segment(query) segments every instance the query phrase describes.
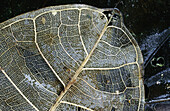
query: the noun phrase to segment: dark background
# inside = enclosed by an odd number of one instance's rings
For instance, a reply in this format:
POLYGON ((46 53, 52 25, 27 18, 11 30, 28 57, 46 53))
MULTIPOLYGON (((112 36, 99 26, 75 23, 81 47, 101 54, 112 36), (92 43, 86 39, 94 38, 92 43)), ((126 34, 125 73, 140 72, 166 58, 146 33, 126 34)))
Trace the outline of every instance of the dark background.
POLYGON ((129 30, 137 41, 142 51, 144 58, 144 66, 145 74, 143 77, 145 85, 146 111, 170 111, 170 70, 169 66, 170 60, 169 48, 170 44, 170 26, 170 15, 169 11, 170 7, 170 0, 0 0, 0 23, 18 15, 25 13, 29 11, 33 11, 44 7, 51 6, 67 4, 86 4, 94 6, 100 8, 117 8, 123 13, 124 23, 129 30), (156 64, 162 64, 160 66, 156 64))

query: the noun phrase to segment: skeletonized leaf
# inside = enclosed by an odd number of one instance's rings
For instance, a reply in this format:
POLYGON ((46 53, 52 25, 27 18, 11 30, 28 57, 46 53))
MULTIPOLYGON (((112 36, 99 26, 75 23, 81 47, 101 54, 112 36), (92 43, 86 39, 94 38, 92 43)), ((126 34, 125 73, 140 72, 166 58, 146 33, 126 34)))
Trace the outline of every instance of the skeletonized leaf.
POLYGON ((54 111, 82 111, 86 110, 105 111, 139 111, 143 110, 144 104, 144 94, 143 83, 140 75, 143 73, 141 65, 143 62, 142 56, 139 48, 136 42, 123 23, 121 13, 116 9, 100 9, 86 5, 74 4, 76 5, 66 5, 50 7, 45 8, 18 16, 0 24, 0 110, 5 111, 23 111, 45 111, 49 110, 54 111))

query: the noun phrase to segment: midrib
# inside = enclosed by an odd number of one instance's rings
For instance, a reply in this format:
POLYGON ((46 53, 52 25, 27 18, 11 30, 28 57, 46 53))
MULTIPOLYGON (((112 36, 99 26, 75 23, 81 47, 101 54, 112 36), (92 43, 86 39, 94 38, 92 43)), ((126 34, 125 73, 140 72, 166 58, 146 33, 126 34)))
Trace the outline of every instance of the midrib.
POLYGON ((59 105, 62 98, 68 90, 74 83, 76 80, 76 79, 82 70, 83 68, 86 64, 90 58, 98 44, 100 40, 105 32, 107 28, 107 26, 110 21, 110 19, 105 25, 100 35, 95 44, 90 52, 88 56, 86 56, 86 57, 80 66, 76 71, 74 75, 64 89, 60 94, 56 101, 56 103, 51 107, 50 111, 55 111, 56 107, 59 105))

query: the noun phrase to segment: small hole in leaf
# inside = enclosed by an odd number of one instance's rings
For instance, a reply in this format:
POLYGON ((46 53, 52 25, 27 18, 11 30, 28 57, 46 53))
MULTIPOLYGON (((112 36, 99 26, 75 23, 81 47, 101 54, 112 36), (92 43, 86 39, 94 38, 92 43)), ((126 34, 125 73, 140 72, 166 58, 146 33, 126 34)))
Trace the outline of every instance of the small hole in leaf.
POLYGON ((35 69, 35 73, 38 73, 37 69, 36 71, 35 69))
POLYGON ((68 69, 65 65, 63 68, 64 72, 65 71, 68 69))
POLYGON ((78 111, 81 111, 81 109, 82 108, 78 107, 78 111))
POLYGON ((104 19, 104 15, 101 15, 100 18, 103 19, 104 19))
POLYGON ((112 12, 112 10, 108 10, 110 11, 105 11, 103 12, 106 16, 108 20, 110 19, 112 12))
POLYGON ((115 111, 115 107, 112 107, 111 111, 115 111))

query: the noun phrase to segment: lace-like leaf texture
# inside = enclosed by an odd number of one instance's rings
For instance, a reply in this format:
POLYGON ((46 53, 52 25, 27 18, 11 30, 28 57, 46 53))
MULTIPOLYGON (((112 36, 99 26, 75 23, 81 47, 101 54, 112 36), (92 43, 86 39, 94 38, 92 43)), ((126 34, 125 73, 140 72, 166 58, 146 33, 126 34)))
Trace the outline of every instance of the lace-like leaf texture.
POLYGON ((68 5, 49 7, 21 15, 6 21, 0 24, 0 110, 5 111, 45 111, 49 110, 54 111, 105 111, 139 111, 143 110, 144 102, 144 92, 142 78, 141 80, 142 69, 141 65, 143 61, 139 47, 136 42, 123 23, 121 13, 116 9, 100 9, 86 5, 75 4, 73 5, 68 5))

